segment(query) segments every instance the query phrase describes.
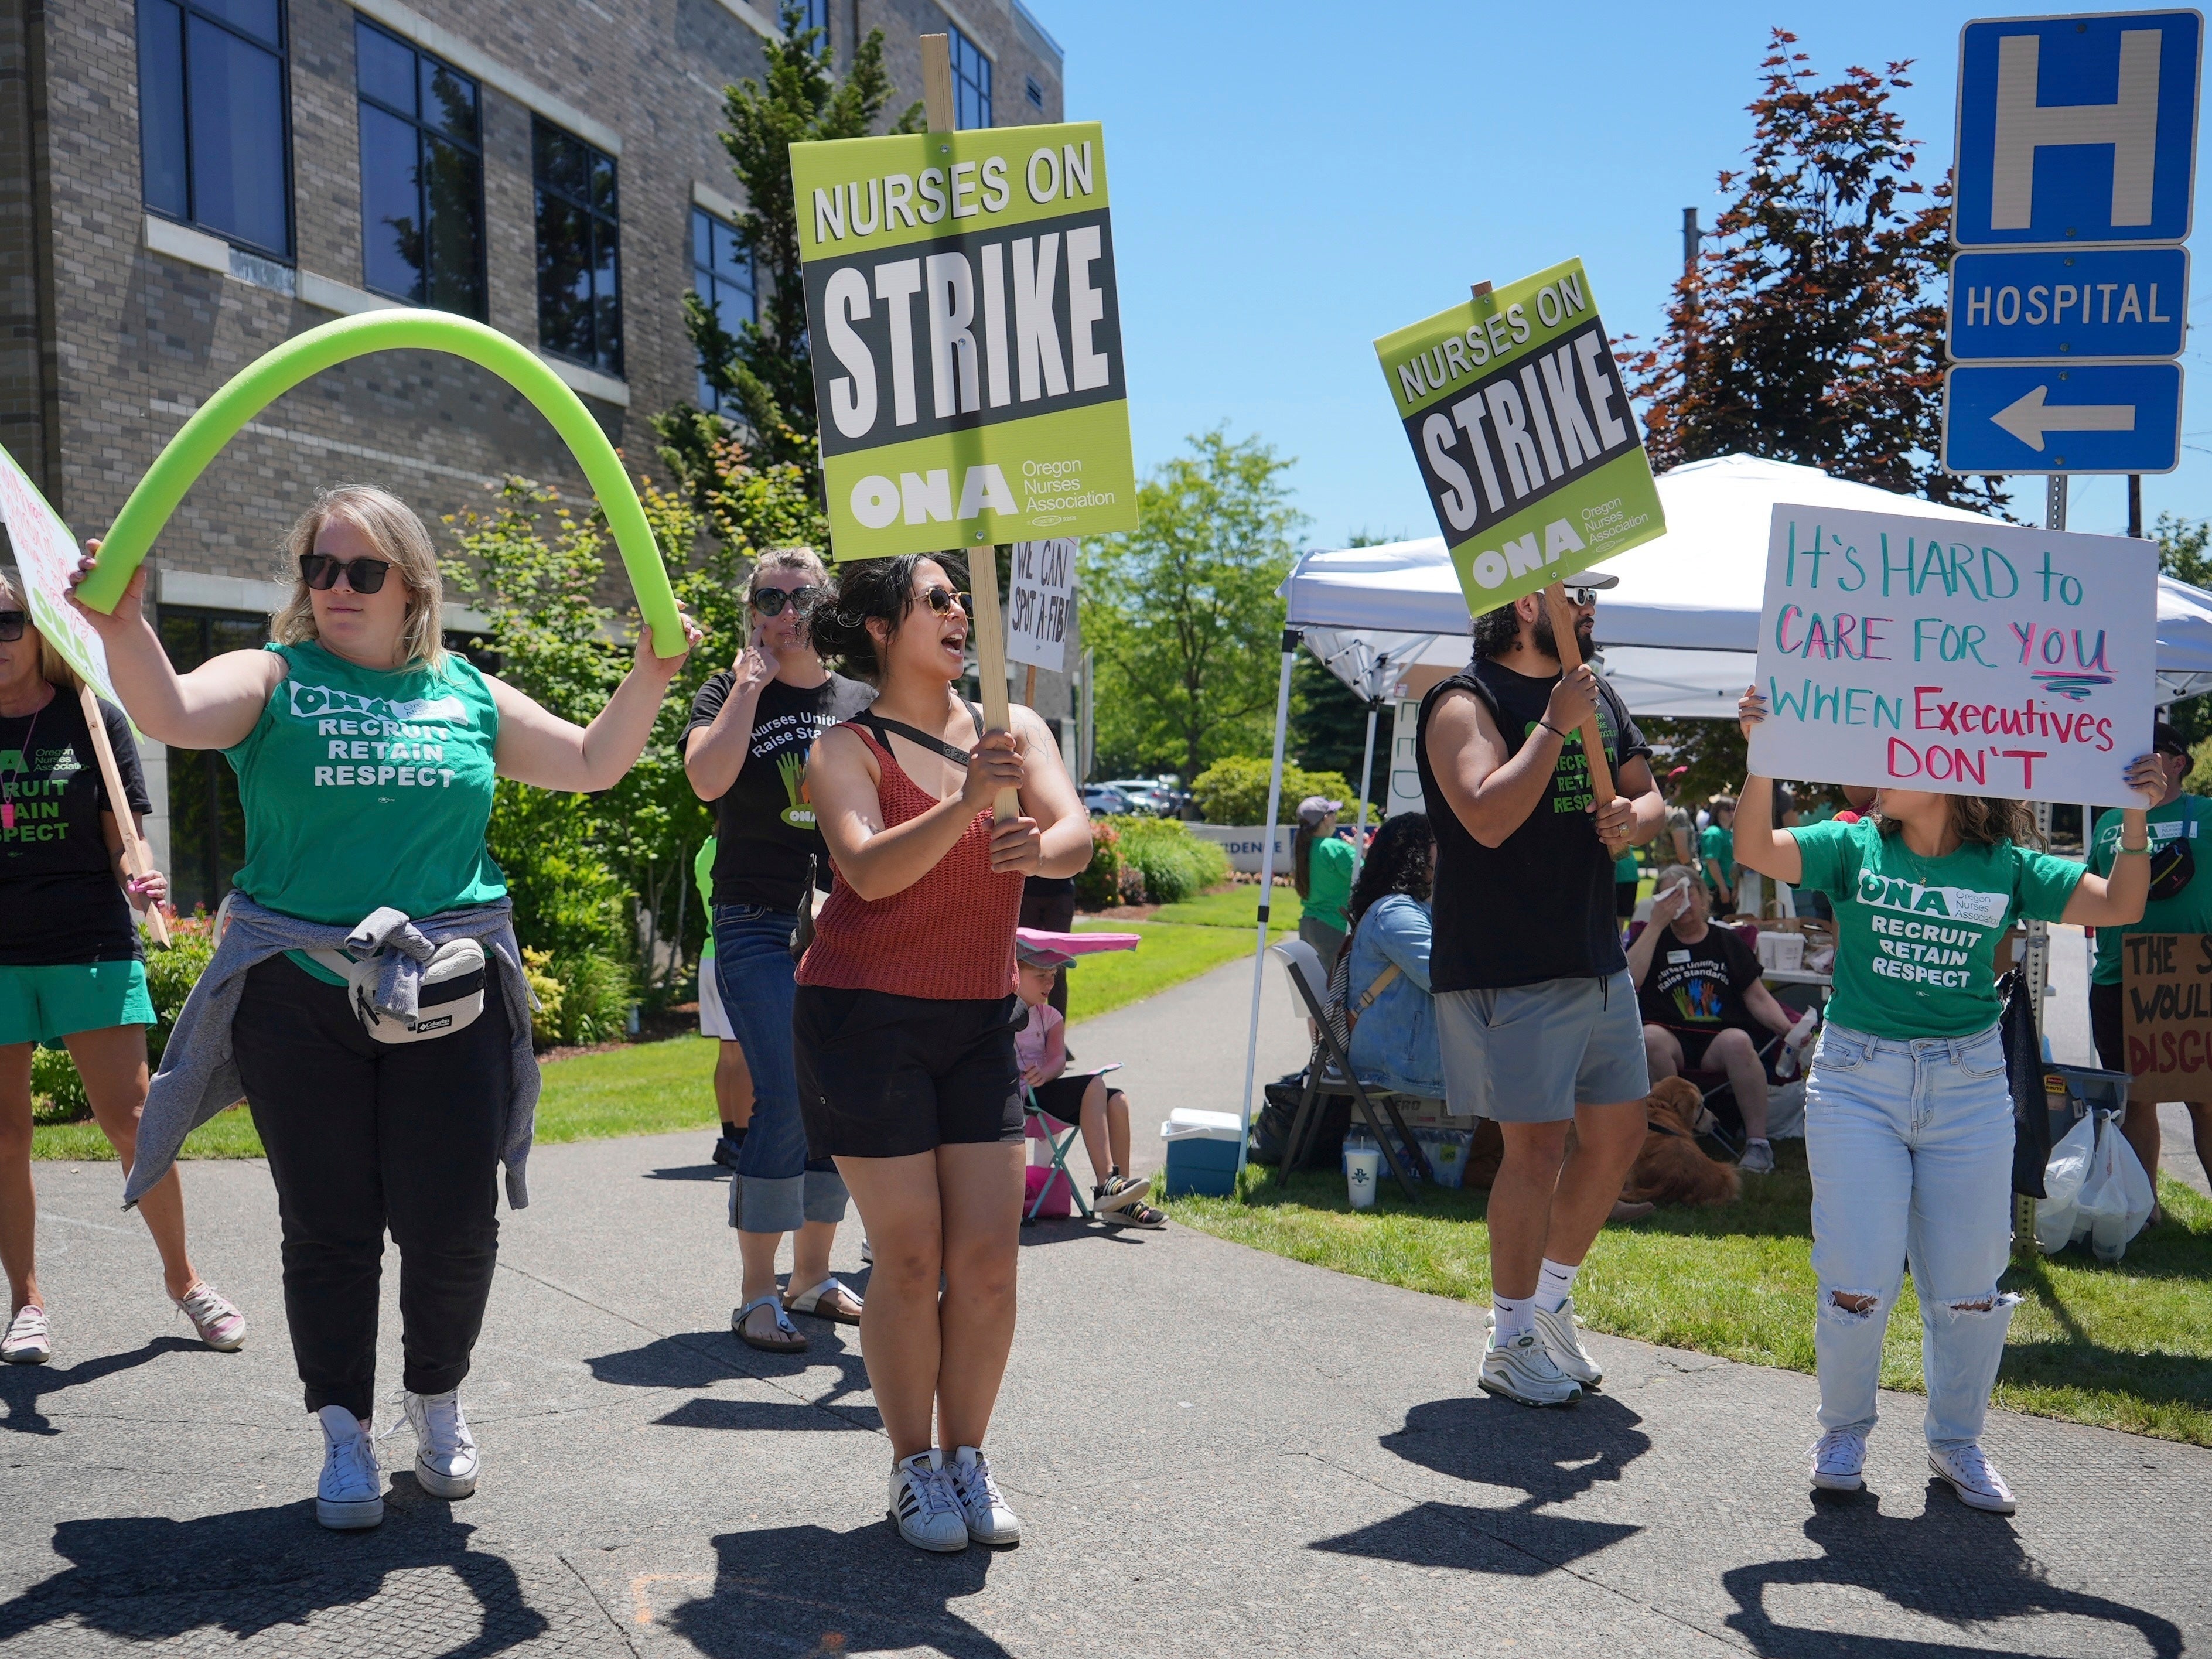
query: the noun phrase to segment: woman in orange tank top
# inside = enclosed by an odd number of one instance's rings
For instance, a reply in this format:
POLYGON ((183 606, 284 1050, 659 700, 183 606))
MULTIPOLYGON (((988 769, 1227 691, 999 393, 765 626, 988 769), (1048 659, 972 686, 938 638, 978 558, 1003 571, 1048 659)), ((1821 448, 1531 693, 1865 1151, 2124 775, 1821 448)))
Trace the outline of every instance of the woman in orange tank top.
POLYGON ((1014 1049, 1014 932, 1025 877, 1077 874, 1091 858, 1090 823, 1048 729, 1030 708, 1014 708, 1011 732, 983 732, 981 714, 957 695, 969 626, 963 569, 953 556, 909 556, 846 566, 836 599, 813 618, 815 643, 875 684, 878 696, 866 713, 823 733, 809 757, 806 786, 836 877, 795 978, 793 1056, 811 1155, 833 1157, 862 1216, 875 1257, 860 1326, 864 1359, 894 1453, 888 1512, 907 1542, 938 1552, 1018 1541, 1019 1529, 981 1450, 1013 1335, 1024 1140, 1021 1087, 1014 1049), (991 804, 1003 787, 1019 790, 1023 816, 999 823, 991 804))

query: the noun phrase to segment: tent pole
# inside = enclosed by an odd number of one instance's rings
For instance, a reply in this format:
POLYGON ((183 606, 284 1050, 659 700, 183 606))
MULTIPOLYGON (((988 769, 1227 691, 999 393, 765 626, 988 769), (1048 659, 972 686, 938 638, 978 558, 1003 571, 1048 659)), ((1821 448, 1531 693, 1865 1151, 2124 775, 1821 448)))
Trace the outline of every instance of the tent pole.
POLYGON ((1255 963, 1248 1034, 1248 1055, 1240 1107, 1243 1128, 1239 1139, 1237 1170, 1240 1176, 1246 1164, 1252 1115, 1252 1094, 1256 1068, 1257 1037, 1267 941, 1274 861, 1275 830, 1281 795, 1288 707, 1295 655, 1302 638, 1298 630, 1287 628, 1284 630, 1269 787, 1262 830, 1261 890, 1259 897, 1255 963))
POLYGON ((1366 814, 1379 705, 1377 701, 1369 701, 1364 757, 1358 797, 1358 811, 1355 823, 1355 861, 1354 878, 1355 881, 1363 865, 1367 836, 1366 814))

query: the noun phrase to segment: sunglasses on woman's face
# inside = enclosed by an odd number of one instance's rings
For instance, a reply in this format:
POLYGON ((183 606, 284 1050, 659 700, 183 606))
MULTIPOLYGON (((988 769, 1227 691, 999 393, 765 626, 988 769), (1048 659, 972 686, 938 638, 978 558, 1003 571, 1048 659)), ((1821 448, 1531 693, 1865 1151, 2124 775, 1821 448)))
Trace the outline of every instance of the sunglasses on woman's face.
POLYGON ((379 592, 393 567, 390 561, 364 556, 344 562, 322 553, 310 552, 300 556, 300 567, 303 580, 313 591, 332 590, 342 575, 353 592, 368 596, 379 592))
POLYGON ((809 584, 789 590, 763 588, 755 592, 751 600, 752 607, 764 617, 771 619, 780 616, 788 605, 798 617, 805 617, 818 605, 823 591, 819 586, 809 584))
POLYGON ((963 615, 973 619, 972 596, 945 586, 933 586, 924 590, 921 596, 932 611, 940 617, 949 615, 956 606, 963 615))
POLYGON ((14 642, 22 638, 27 623, 27 613, 21 610, 0 611, 0 642, 14 642))

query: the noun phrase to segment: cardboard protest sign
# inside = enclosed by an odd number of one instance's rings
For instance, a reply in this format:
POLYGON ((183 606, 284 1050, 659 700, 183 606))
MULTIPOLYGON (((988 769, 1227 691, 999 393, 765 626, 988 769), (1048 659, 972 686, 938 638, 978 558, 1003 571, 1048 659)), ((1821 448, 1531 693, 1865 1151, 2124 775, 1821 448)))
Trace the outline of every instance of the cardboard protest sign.
POLYGON ((1662 534, 1666 526, 1647 458, 1580 260, 1569 260, 1376 340, 1377 355, 1433 503, 1471 612, 1478 615, 1662 534))
POLYGON ((1071 538, 1013 544, 1006 616, 1008 659, 1057 672, 1064 670, 1066 629, 1073 609, 1078 543, 1071 538))
POLYGON ((1751 738, 1750 769, 1759 775, 2027 799, 2135 803, 2123 780, 2128 763, 2148 749, 2154 720, 2157 547, 2151 542, 1895 514, 1782 504, 1773 508, 1757 676, 1770 713, 1751 738))
POLYGON ((98 637, 67 605, 68 576, 82 555, 73 535, 5 449, 0 447, 0 520, 5 523, 26 592, 25 597, 33 623, 83 680, 110 702, 118 702, 108 682, 103 647, 98 637))
POLYGON ((1016 541, 1049 531, 1078 537, 1135 528, 1137 517, 1103 134, 1096 123, 896 135, 791 146, 832 544, 839 561, 1016 541))
POLYGON ((2124 938, 2123 957, 2124 1028, 2131 1084, 2130 1101, 2212 1101, 2212 935, 2130 933, 2124 938))

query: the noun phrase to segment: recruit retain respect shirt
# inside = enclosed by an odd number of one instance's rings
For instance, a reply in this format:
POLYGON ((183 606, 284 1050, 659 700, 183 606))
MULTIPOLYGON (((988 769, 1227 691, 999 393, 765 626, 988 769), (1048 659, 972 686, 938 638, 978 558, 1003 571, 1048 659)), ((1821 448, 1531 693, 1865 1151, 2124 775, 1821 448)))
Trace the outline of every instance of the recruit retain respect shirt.
MULTIPOLYGON (((78 696, 57 687, 50 702, 33 716, 0 719, 0 799, 13 806, 13 826, 0 829, 0 963, 11 966, 58 965, 131 958, 142 953, 128 902, 118 886, 101 819, 112 809, 78 696)), ((131 730, 122 712, 103 701, 98 702, 131 810, 142 814, 151 810, 131 730)))
POLYGON ((2000 1012, 1993 969, 1996 940, 2020 918, 2057 921, 2084 872, 2081 866, 2003 842, 1994 846, 1968 845, 1942 859, 1923 859, 1905 846, 1901 835, 1883 835, 1875 821, 1802 826, 1792 830, 1804 862, 1802 887, 1828 895, 1839 933, 1831 1022, 1884 1038, 1959 1037, 1977 1035, 1996 1023, 2000 1012))
MULTIPOLYGON (((2144 915, 2139 922, 2124 927, 2098 927, 2092 982, 2112 986, 2123 982, 2122 942, 2129 933, 2212 933, 2212 873, 2203 867, 2212 851, 2212 799, 2185 793, 2168 805, 2150 809, 2148 814, 2152 882, 2144 915)), ((2121 812, 2111 810, 2097 821, 2089 868, 2100 876, 2111 874, 2122 833, 2121 812)))

